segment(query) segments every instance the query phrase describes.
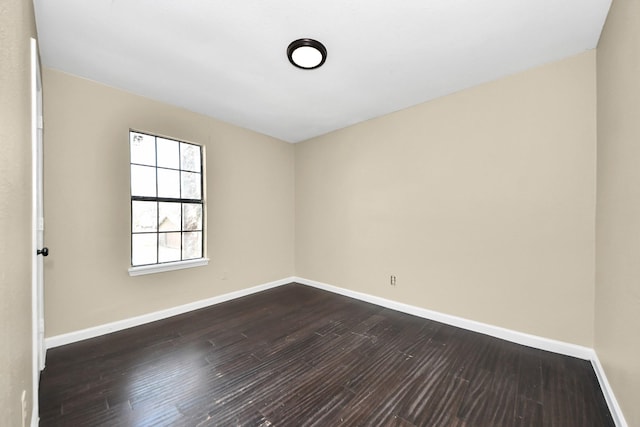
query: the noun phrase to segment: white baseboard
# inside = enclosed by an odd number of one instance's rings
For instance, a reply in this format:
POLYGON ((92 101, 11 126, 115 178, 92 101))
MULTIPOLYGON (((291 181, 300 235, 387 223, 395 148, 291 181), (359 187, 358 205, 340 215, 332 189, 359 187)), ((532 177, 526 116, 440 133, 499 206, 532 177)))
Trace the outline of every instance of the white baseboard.
POLYGON ((591 362, 598 380, 608 406, 611 412, 617 427, 628 427, 628 425, 611 387, 608 381, 604 370, 595 351, 594 350, 591 362))
POLYGON ((602 390, 617 427, 628 427, 624 417, 606 377, 604 370, 594 350, 590 348, 520 332, 414 306, 359 292, 299 277, 290 277, 284 279, 171 308, 78 331, 51 337, 45 339, 45 345, 47 349, 72 343, 137 326, 210 306, 294 282, 324 290, 408 314, 454 326, 535 348, 591 361, 602 390))
POLYGON ((31 417, 31 421, 30 426, 33 427, 38 427, 39 423, 39 411, 37 406, 35 405, 34 404, 32 411, 31 417))
POLYGON ((72 332, 55 336, 49 337, 45 339, 45 347, 48 349, 96 337, 118 331, 152 322, 207 307, 269 289, 296 281, 291 277, 287 278, 210 298, 142 315, 72 332))
POLYGON ((524 333, 434 311, 378 297, 299 277, 293 277, 295 282, 349 297, 419 317, 458 327, 535 348, 591 361, 604 396, 617 427, 628 427, 620 407, 609 384, 602 366, 594 349, 564 342, 524 333))
POLYGON ((293 277, 296 282, 346 296, 398 311, 419 317, 447 324, 509 341, 531 347, 578 358, 585 360, 591 360, 594 353, 593 349, 577 345, 524 333, 463 318, 434 311, 350 290, 311 280, 298 277, 293 277))

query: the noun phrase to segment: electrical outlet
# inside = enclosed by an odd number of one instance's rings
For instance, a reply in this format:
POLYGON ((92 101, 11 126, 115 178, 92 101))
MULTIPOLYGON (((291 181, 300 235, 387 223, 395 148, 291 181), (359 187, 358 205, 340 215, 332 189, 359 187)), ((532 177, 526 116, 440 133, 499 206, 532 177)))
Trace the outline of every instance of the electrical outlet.
POLYGON ((391 275, 390 278, 390 285, 392 286, 396 286, 396 277, 395 275, 391 275))
POLYGON ((27 425, 27 420, 28 414, 26 396, 26 390, 23 390, 21 396, 21 403, 22 423, 22 427, 26 427, 27 425))

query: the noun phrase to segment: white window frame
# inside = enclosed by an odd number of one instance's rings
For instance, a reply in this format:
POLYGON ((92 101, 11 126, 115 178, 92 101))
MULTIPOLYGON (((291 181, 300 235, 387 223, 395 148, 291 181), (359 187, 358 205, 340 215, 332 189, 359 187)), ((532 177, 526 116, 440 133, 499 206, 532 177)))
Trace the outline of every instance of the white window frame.
MULTIPOLYGON (((162 138, 193 145, 200 147, 201 161, 201 192, 202 214, 202 257, 200 258, 168 262, 160 262, 153 264, 140 265, 136 266, 131 265, 128 270, 129 276, 136 276, 203 266, 207 266, 209 260, 206 256, 206 202, 205 175, 206 171, 205 166, 205 146, 191 142, 133 129, 129 129, 129 142, 131 137, 131 133, 138 133, 158 138, 162 138)), ((129 224, 130 247, 132 251, 131 243, 134 233, 132 229, 132 217, 129 224)), ((130 209, 135 198, 130 194, 130 209)), ((132 260, 132 254, 130 253, 130 263, 132 260)), ((130 175, 131 173, 131 165, 134 164, 130 162, 130 175)), ((131 174, 130 176, 130 184, 131 182, 131 174)), ((129 151, 131 149, 129 144, 129 151)))

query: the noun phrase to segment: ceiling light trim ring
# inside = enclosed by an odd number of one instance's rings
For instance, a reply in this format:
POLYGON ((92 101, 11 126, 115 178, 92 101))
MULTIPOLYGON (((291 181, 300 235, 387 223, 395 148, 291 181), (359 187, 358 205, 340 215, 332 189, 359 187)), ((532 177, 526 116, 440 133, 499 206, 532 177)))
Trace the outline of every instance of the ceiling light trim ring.
POLYGON ((301 38, 290 43, 287 49, 287 56, 292 65, 302 69, 309 70, 318 68, 324 64, 326 60, 327 56, 327 51, 324 45, 320 42, 316 40, 308 38, 301 38), (295 61, 293 56, 295 51, 304 47, 309 47, 314 49, 318 51, 321 55, 321 59, 318 63, 311 66, 307 66, 299 64, 295 61))

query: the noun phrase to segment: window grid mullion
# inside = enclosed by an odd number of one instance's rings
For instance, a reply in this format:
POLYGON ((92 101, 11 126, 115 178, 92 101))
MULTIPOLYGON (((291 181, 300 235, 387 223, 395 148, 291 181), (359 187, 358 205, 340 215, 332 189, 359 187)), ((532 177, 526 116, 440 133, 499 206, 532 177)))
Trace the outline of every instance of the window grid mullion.
MULTIPOLYGON (((183 230, 183 225, 184 221, 183 216, 184 215, 183 204, 184 203, 180 202, 180 260, 183 260, 183 240, 184 242, 183 235, 184 237, 183 230)), ((183 199, 182 188, 182 164, 181 159, 182 159, 181 155, 182 143, 178 142, 178 164, 180 188, 180 196, 181 200, 183 199)))
MULTIPOLYGON (((160 237, 159 228, 160 224, 159 219, 160 215, 159 208, 159 202, 156 202, 156 263, 159 263, 160 259, 159 253, 160 251, 160 237)), ((158 198, 159 194, 158 164, 158 150, 157 137, 154 136, 155 159, 155 163, 154 168, 155 166, 156 182, 156 198, 158 198)))

